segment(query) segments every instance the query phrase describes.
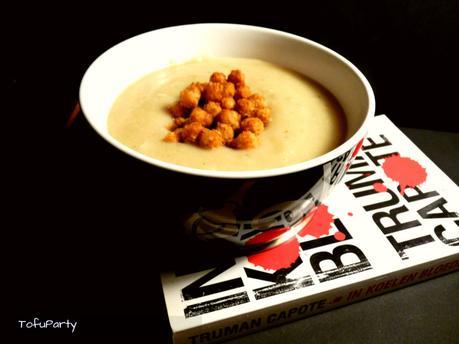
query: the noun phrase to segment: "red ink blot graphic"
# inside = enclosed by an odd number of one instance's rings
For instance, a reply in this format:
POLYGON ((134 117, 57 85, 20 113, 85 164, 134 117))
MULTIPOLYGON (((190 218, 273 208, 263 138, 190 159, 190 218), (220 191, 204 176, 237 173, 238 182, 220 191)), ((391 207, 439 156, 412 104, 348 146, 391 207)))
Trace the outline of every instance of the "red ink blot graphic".
POLYGON ((383 184, 379 182, 377 182, 373 184, 373 187, 375 191, 379 192, 383 192, 387 191, 387 186, 386 186, 383 184))
POLYGON ((273 240, 290 229, 289 227, 284 227, 286 228, 281 228, 273 230, 269 230, 257 235, 251 239, 247 241, 245 245, 248 246, 258 245, 269 242, 273 240))
POLYGON ((328 206, 322 204, 318 207, 313 214, 311 221, 305 225, 305 226, 299 233, 300 236, 311 235, 318 238, 322 235, 328 235, 329 231, 331 228, 333 221, 333 215, 328 212, 328 206))
POLYGON ((426 181, 427 175, 426 170, 418 162, 407 157, 402 157, 398 155, 394 155, 386 158, 382 166, 385 173, 389 178, 399 183, 400 187, 400 193, 403 195, 406 187, 414 187, 419 185, 426 181))
MULTIPOLYGON (((259 252, 253 254, 247 257, 249 262, 257 266, 259 266, 267 270, 278 270, 284 268, 289 268, 296 260, 299 257, 300 247, 298 239, 295 237, 288 241, 272 248, 259 252)), ((303 221, 307 224, 301 230, 298 234, 301 236, 310 235, 318 238, 322 235, 328 235, 333 222, 333 215, 328 212, 328 205, 321 205, 307 215, 303 221)), ((278 237, 290 229, 289 227, 273 230, 262 233, 247 241, 246 246, 250 246, 268 242, 278 237)), ((345 233, 338 232, 334 235, 337 240, 345 240, 345 233)))
POLYGON ((267 270, 277 270, 290 267, 296 260, 299 256, 299 248, 300 250, 298 239, 295 237, 290 240, 272 248, 251 255, 247 257, 249 262, 257 266, 259 266, 267 270))
POLYGON ((355 148, 351 156, 352 158, 356 156, 360 150, 362 146, 364 139, 363 137, 358 143, 355 148))
MULTIPOLYGON (((259 252, 253 254, 247 257, 249 262, 257 266, 259 266, 267 270, 278 270, 284 268, 289 268, 296 260, 299 257, 300 247, 298 239, 295 237, 288 241, 272 248, 259 252)), ((328 212, 328 206, 324 205, 320 205, 306 216, 303 222, 307 223, 298 234, 299 236, 311 235, 318 238, 322 235, 328 235, 333 222, 333 215, 328 212)), ((246 245, 250 246, 268 242, 276 238, 290 229, 287 227, 262 233, 247 241, 246 245)), ((345 234, 339 232, 334 235, 337 240, 345 240, 345 234)))
POLYGON ((348 212, 347 215, 349 216, 353 216, 353 213, 352 212, 348 212))
POLYGON ((346 238, 345 234, 342 232, 339 231, 334 234, 334 238, 339 241, 345 240, 346 238))

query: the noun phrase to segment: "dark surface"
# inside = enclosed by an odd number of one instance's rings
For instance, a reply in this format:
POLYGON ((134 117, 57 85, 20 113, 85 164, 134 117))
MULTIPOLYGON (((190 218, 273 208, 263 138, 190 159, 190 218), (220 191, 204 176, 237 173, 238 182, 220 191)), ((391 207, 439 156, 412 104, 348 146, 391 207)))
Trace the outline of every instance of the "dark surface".
POLYGON ((459 135, 451 132, 437 132, 424 129, 402 128, 401 129, 415 144, 453 180, 457 185, 459 182, 459 160, 458 156, 459 142, 459 135))
MULTIPOLYGON (((70 129, 64 129, 64 124, 77 99, 80 79, 88 66, 98 55, 113 45, 134 35, 160 27, 197 22, 231 22, 266 26, 299 34, 324 44, 344 55, 363 71, 376 91, 377 113, 386 113, 399 126, 459 132, 455 119, 457 112, 457 43, 459 39, 459 1, 386 1, 372 2, 352 0, 345 3, 328 1, 304 3, 301 8, 293 3, 269 4, 265 1, 237 7, 236 3, 216 8, 201 2, 151 4, 144 7, 133 3, 118 5, 112 2, 99 9, 82 1, 71 5, 8 3, 1 25, 5 27, 2 82, 6 82, 2 120, 4 200, 2 210, 8 271, 6 299, 14 305, 5 322, 17 335, 33 340, 44 335, 70 337, 67 331, 18 331, 16 320, 34 318, 80 320, 79 336, 143 336, 160 343, 169 341, 158 274, 173 258, 186 260, 179 248, 166 245, 167 221, 162 220, 157 206, 175 198, 163 174, 119 152, 102 140, 81 116, 70 129)), ((458 342, 459 304, 459 272, 376 298, 244 338, 240 342, 356 342, 458 342)), ((406 133, 448 174, 458 183, 459 134, 409 129, 406 133)), ((166 211, 173 214, 174 202, 166 211)))

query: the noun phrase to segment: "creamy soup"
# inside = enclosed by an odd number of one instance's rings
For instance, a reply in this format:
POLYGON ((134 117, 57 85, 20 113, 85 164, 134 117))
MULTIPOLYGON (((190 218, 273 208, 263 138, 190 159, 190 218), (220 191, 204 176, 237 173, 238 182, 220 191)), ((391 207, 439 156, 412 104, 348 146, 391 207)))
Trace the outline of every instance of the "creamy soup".
POLYGON ((141 153, 159 160, 201 169, 234 171, 268 169, 299 163, 324 154, 341 144, 345 137, 346 127, 345 116, 339 104, 331 94, 317 83, 295 72, 261 60, 236 58, 206 58, 175 65, 149 74, 129 86, 115 101, 108 118, 109 133, 120 142, 141 153), (252 91, 263 95, 272 111, 272 121, 260 136, 260 145, 254 149, 238 150, 223 146, 215 149, 205 149, 188 144, 165 142, 163 140, 171 123, 171 117, 166 108, 177 101, 181 90, 193 82, 206 82, 211 74, 217 71, 227 74, 234 69, 240 69, 246 76, 246 81, 252 91))

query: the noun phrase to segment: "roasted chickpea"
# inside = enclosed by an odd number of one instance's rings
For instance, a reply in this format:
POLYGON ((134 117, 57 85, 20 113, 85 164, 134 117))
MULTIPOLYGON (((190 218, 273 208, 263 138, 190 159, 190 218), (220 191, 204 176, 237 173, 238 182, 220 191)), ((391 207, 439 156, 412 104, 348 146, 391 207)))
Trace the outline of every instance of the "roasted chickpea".
POLYGON ((270 122, 271 122, 271 112, 270 108, 264 107, 266 108, 257 109, 254 116, 258 118, 266 125, 270 122))
POLYGON ((180 105, 186 108, 193 108, 197 106, 199 102, 201 96, 201 92, 199 88, 196 84, 192 84, 180 93, 180 105))
POLYGON ((222 109, 219 103, 211 101, 204 105, 204 110, 209 113, 214 117, 218 115, 221 111, 222 109))
POLYGON ((251 91, 249 87, 246 85, 238 85, 237 89, 236 90, 235 98, 239 99, 242 98, 247 98, 251 95, 251 91))
POLYGON ((217 125, 216 131, 217 129, 220 133, 225 143, 227 143, 231 142, 234 137, 234 131, 232 127, 229 124, 219 123, 217 125))
POLYGON ((240 125, 239 123, 240 119, 240 116, 236 111, 224 109, 220 113, 217 118, 218 122, 230 125, 233 129, 238 129, 240 125))
POLYGON ((183 117, 186 115, 187 111, 187 109, 178 102, 175 103, 175 104, 171 106, 167 109, 170 114, 174 117, 183 117))
POLYGON ((236 88, 234 84, 230 82, 228 82, 224 84, 224 88, 223 97, 234 97, 236 93, 236 88))
POLYGON ((174 119, 174 125, 178 128, 183 127, 187 121, 187 119, 183 117, 178 117, 174 119))
POLYGON ((229 97, 224 97, 221 101, 221 106, 226 109, 233 109, 235 107, 236 103, 234 99, 235 98, 229 97))
POLYGON ((242 149, 255 148, 258 144, 258 137, 253 133, 249 131, 243 131, 231 142, 231 146, 236 149, 242 149))
POLYGON ((177 136, 175 132, 171 132, 169 133, 165 136, 163 140, 166 142, 179 142, 179 138, 177 136))
POLYGON ((251 117, 244 119, 241 123, 241 129, 243 130, 252 132, 257 135, 261 134, 264 129, 264 125, 262 121, 258 118, 252 117, 251 117))
POLYGON ((228 81, 229 81, 237 85, 239 84, 243 85, 245 82, 245 75, 239 70, 232 70, 228 77, 228 81))
POLYGON ((213 120, 213 116, 201 108, 199 107, 195 107, 197 108, 194 108, 190 115, 189 120, 191 122, 196 122, 200 123, 205 127, 212 125, 213 120))
POLYGON ((211 75, 210 80, 212 82, 224 83, 226 82, 226 78, 225 74, 219 72, 215 72, 211 75))
POLYGON ((165 136, 163 140, 167 142, 180 142, 181 138, 181 135, 183 131, 183 129, 177 129, 174 131, 169 133, 165 136))
POLYGON ((223 140, 222 136, 219 131, 215 130, 211 130, 206 128, 204 128, 201 132, 199 136, 198 143, 200 147, 209 148, 215 148, 220 146, 223 145, 223 140))
POLYGON ((175 118, 173 123, 167 128, 171 131, 177 130, 175 129, 182 127, 184 127, 183 126, 187 121, 188 120, 182 117, 178 117, 176 118, 175 118))
POLYGON ((254 103, 257 108, 262 108, 266 107, 266 105, 264 97, 256 93, 250 95, 248 99, 254 103))
POLYGON ((211 82, 209 82, 206 87, 205 92, 205 97, 207 101, 215 101, 220 102, 224 95, 225 85, 221 83, 211 82))
POLYGON ((242 98, 237 100, 237 106, 236 108, 243 118, 246 117, 252 116, 256 109, 256 106, 254 102, 249 99, 245 98, 242 98))
POLYGON ((183 132, 181 134, 181 139, 186 142, 191 143, 195 143, 200 133, 204 128, 201 123, 197 122, 193 122, 189 124, 188 124, 183 128, 183 132))

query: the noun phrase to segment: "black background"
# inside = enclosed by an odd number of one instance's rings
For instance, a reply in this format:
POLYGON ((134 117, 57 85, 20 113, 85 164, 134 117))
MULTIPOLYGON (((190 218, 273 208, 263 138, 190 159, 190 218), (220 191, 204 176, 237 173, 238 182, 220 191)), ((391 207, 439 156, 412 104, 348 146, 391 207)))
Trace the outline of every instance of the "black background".
MULTIPOLYGON (((95 58, 111 46, 134 35, 160 27, 196 22, 229 22, 265 26, 302 35, 332 48, 353 62, 368 78, 375 91, 378 113, 386 113, 399 126, 459 132, 455 119, 458 115, 457 100, 459 21, 459 2, 450 0, 406 1, 353 1, 291 2, 186 2, 150 2, 148 6, 133 2, 110 3, 20 4, 6 9, 2 23, 4 66, 2 80, 6 80, 2 134, 6 164, 4 213, 8 246, 14 250, 8 257, 12 271, 10 299, 15 305, 7 323, 22 337, 37 334, 17 330, 15 320, 32 318, 81 320, 83 324, 78 334, 125 335, 131 334, 157 336, 159 332, 151 333, 151 322, 158 323, 163 329, 169 326, 162 315, 158 273, 171 257, 187 259, 165 245, 163 235, 165 224, 157 221, 155 209, 158 202, 174 199, 168 193, 174 187, 163 182, 161 188, 153 181, 162 177, 160 172, 152 172, 149 167, 118 152, 99 138, 81 116, 69 130, 63 127, 77 99, 79 83, 84 71, 95 58)), ((47 331, 54 336, 69 335, 66 331, 47 331)), ((165 341, 166 331, 160 331, 158 342, 165 341)))

